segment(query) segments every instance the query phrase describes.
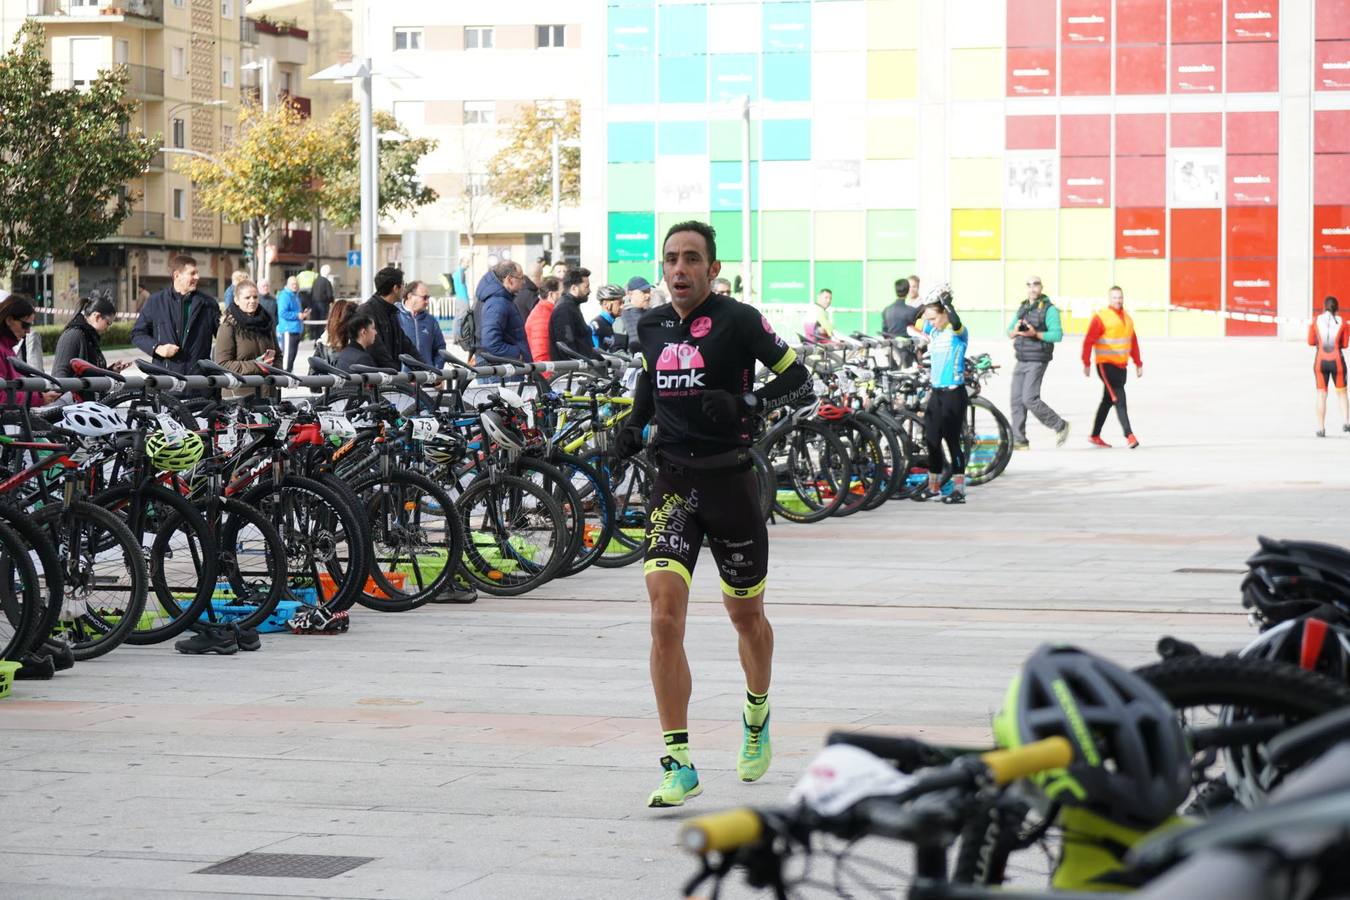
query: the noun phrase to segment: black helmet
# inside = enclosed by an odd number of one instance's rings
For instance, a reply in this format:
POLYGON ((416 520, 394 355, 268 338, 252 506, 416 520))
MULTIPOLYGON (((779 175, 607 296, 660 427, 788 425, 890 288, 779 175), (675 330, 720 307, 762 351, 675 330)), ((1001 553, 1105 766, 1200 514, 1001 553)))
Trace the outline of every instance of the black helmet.
POLYGON ((1009 688, 1002 711, 995 717, 994 734, 1000 746, 1015 747, 1056 735, 1068 739, 1074 747, 1074 759, 1068 768, 1045 773, 1036 780, 1047 797, 1064 805, 1084 807, 1124 826, 1152 828, 1174 814, 1191 787, 1191 756, 1175 712, 1157 690, 1141 678, 1108 661, 1071 646, 1043 645, 1031 656, 1009 688))
POLYGON ((1260 551, 1247 560, 1249 571, 1242 584, 1243 603, 1263 628, 1307 614, 1323 603, 1335 604, 1341 611, 1350 612, 1350 551, 1333 545, 1309 541, 1283 541, 1259 536, 1260 551))

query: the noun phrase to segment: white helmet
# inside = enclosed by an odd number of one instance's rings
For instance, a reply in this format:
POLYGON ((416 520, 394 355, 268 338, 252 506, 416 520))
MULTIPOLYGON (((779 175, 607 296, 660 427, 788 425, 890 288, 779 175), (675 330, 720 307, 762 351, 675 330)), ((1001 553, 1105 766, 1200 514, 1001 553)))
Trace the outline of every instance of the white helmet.
POLYGON ((519 435, 504 424, 498 413, 488 410, 481 414, 480 421, 486 438, 500 448, 513 455, 523 451, 524 446, 519 435))
POLYGON ((126 412, 93 401, 77 403, 61 409, 62 418, 61 427, 77 434, 88 437, 102 437, 128 430, 126 412))

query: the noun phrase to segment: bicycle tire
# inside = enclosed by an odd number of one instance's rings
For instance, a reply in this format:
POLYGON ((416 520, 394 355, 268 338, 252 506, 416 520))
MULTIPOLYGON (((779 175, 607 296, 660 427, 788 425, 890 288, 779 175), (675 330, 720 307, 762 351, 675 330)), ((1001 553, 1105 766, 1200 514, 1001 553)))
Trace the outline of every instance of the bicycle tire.
MULTIPOLYGON (((220 570, 217 577, 220 583, 228 583, 233 597, 225 606, 232 608, 230 618, 241 628, 256 629, 272 615, 285 594, 288 574, 286 547, 281 535, 261 510, 233 498, 224 498, 222 508, 224 512, 220 529, 220 570), (255 529, 262 545, 263 571, 257 572, 241 563, 240 533, 246 528, 255 529), (251 611, 237 616, 233 614, 251 606, 251 611)), ((216 621, 214 607, 207 613, 210 621, 216 621)))
POLYGON ((371 525, 371 550, 370 580, 383 597, 364 589, 356 599, 363 606, 376 611, 401 612, 417 608, 450 588, 463 556, 463 538, 456 504, 442 487, 419 473, 400 470, 367 478, 352 485, 352 491, 364 502, 364 512, 371 525), (439 516, 443 543, 421 537, 427 530, 423 516, 439 516), (406 576, 399 586, 389 578, 382 560, 390 565, 389 573, 401 572, 406 576), (423 566, 437 568, 429 580, 424 579, 423 566), (398 535, 402 544, 397 549, 389 538, 390 534, 398 535), (406 590, 410 579, 416 586, 416 590, 406 590), (391 511, 397 520, 392 524, 387 520, 391 511), (405 561, 401 551, 410 550, 405 561), (395 497, 390 488, 403 493, 395 497), (412 521, 403 518, 412 513, 412 521), (384 489, 372 493, 380 485, 384 489))
POLYGON ((882 486, 875 496, 862 507, 866 510, 873 510, 878 508, 894 495, 898 483, 908 471, 908 459, 899 435, 886 419, 870 412, 863 411, 854 414, 860 421, 869 426, 876 432, 883 454, 883 469, 885 476, 882 486))
POLYGON ((586 458, 606 478, 613 502, 615 525, 612 536, 602 553, 594 562, 597 567, 609 569, 622 568, 642 560, 646 551, 647 515, 656 474, 655 469, 643 454, 622 460, 611 454, 597 452, 586 458))
POLYGON ((775 493, 774 478, 768 459, 758 447, 750 447, 749 452, 757 483, 757 495, 761 512, 761 518, 767 520, 773 515, 773 504, 775 493))
POLYGON ((775 476, 774 513, 790 522, 808 524, 820 521, 834 514, 845 498, 847 485, 851 483, 850 454, 837 435, 821 424, 810 421, 798 421, 789 426, 772 429, 759 444, 775 476), (823 446, 818 463, 811 460, 805 446, 807 435, 817 438, 823 446), (786 505, 780 494, 785 489, 796 495, 806 511, 786 505), (778 455, 773 451, 780 446, 784 449, 786 473, 781 473, 778 455), (799 471, 793 471, 800 466, 806 466, 799 471), (829 467, 822 472, 821 466, 829 467))
POLYGON ((580 494, 567 476, 554 465, 534 457, 522 457, 516 461, 514 474, 538 484, 550 493, 563 511, 568 534, 565 552, 567 563, 560 567, 555 577, 565 577, 568 572, 568 564, 584 550, 585 526, 585 517, 580 494))
POLYGON ((1011 427, 1005 416, 993 403, 985 398, 976 396, 971 398, 962 435, 963 446, 967 459, 967 484, 974 485, 987 484, 999 476, 1006 468, 1012 458, 1011 437, 1011 427), (980 441, 987 442, 987 436, 981 436, 976 431, 976 409, 983 409, 992 416, 998 432, 996 448, 991 462, 983 467, 978 473, 971 473, 971 461, 980 441))
POLYGON ((458 572, 481 591, 498 596, 517 596, 549 582, 566 561, 565 550, 568 537, 564 512, 551 495, 534 482, 511 475, 485 473, 466 486, 457 501, 465 538, 463 560, 458 572), (528 549, 513 541, 517 523, 530 520, 537 524, 528 531, 539 532, 549 553, 548 560, 540 564, 533 559, 539 548, 528 549), (484 530, 475 528, 473 520, 480 498, 484 501, 484 530), (522 498, 529 494, 529 503, 522 498))
POLYGON ((843 419, 832 424, 832 429, 849 451, 849 457, 851 473, 844 499, 832 515, 838 517, 846 517, 861 511, 879 495, 884 481, 884 458, 879 439, 869 426, 851 414, 843 419), (856 480, 860 489, 855 491, 853 484, 856 480))
POLYGON ((43 586, 43 606, 32 622, 28 650, 35 649, 50 636, 58 624, 63 590, 63 572, 55 547, 43 528, 36 524, 29 513, 7 503, 0 503, 0 521, 14 529, 36 557, 41 565, 41 578, 43 586))
POLYGON ((43 617, 42 602, 42 585, 31 557, 29 547, 17 531, 5 524, 0 524, 0 626, 5 626, 0 632, 0 660, 18 660, 36 644, 35 621, 43 617))
POLYGON ((556 451, 550 458, 551 462, 567 476, 579 494, 584 516, 582 550, 559 572, 559 577, 576 575, 595 564, 603 554, 614 534, 616 527, 615 504, 603 475, 582 457, 556 451))

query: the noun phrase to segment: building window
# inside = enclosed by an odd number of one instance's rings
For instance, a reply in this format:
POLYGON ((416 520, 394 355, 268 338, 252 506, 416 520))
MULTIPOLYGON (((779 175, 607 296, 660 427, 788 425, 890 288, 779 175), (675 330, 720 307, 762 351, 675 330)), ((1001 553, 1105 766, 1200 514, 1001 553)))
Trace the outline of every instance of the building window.
POLYGON ((185 120, 180 118, 174 118, 172 121, 172 139, 174 148, 182 148, 186 147, 186 133, 185 120))
POLYGON ((233 18, 233 0, 221 0, 221 16, 224 18, 233 18))
POLYGON ((221 84, 225 87, 232 87, 234 83, 234 61, 233 57, 227 56, 221 56, 221 84))
POLYGON ((476 124, 480 125, 495 124, 495 101, 489 100, 485 101, 464 101, 464 124, 469 125, 476 124))
POLYGON ((233 126, 229 125, 221 125, 221 139, 222 149, 226 149, 232 144, 234 139, 233 134, 233 126))
POLYGON ((171 50, 170 73, 173 78, 181 79, 185 77, 185 49, 181 47, 173 47, 171 50))
POLYGON ((536 29, 536 48, 560 48, 565 46, 565 25, 538 25, 536 29))
POLYGON ((280 90, 289 96, 292 92, 292 73, 288 71, 282 71, 280 74, 280 90))
POLYGON ((465 27, 465 49, 491 49, 494 45, 494 31, 493 27, 475 26, 465 27))
POLYGON ((186 217, 186 207, 185 190, 176 188, 172 192, 172 215, 175 220, 184 220, 186 217))
POLYGON ((406 50, 413 51, 421 50, 423 46, 423 28, 397 27, 394 30, 394 51, 406 50))
POLYGON ((469 196, 476 198, 484 197, 488 194, 489 176, 485 173, 469 173, 466 177, 466 190, 469 196))
POLYGON ((173 0, 173 6, 179 8, 184 8, 186 0, 173 0))

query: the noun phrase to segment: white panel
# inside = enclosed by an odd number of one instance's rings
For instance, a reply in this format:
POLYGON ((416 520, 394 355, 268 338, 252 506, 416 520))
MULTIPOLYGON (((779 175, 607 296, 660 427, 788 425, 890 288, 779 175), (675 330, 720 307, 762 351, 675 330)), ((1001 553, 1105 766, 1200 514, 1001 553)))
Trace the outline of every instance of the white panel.
POLYGON ((856 100, 866 97, 866 53, 861 51, 847 52, 815 52, 812 56, 812 95, 815 101, 856 100))
POLYGON ((864 208, 864 194, 862 188, 862 162, 857 159, 839 160, 817 160, 812 163, 814 187, 814 208, 825 210, 848 210, 864 208))
POLYGON ((694 212, 705 213, 710 207, 709 173, 710 165, 708 156, 659 156, 656 163, 656 208, 663 212, 694 212))
POLYGON ((919 206, 919 166, 917 160, 866 160, 863 165, 863 185, 869 209, 912 209, 919 206))
POLYGON ((864 117, 847 118, 818 114, 812 123, 812 158, 822 160, 858 158, 865 155, 866 139, 866 121, 864 117))
POLYGON ((710 53, 758 53, 762 45, 762 26, 759 2, 728 2, 724 1, 708 6, 708 49, 710 53))
POLYGON ((865 4, 860 0, 847 0, 847 2, 835 2, 827 4, 815 4, 813 8, 812 25, 812 46, 815 51, 860 51, 866 48, 865 4))
POLYGON ((961 0, 961 2, 945 4, 948 15, 947 22, 948 46, 955 48, 1003 48, 1005 41, 1006 0, 961 0))
POLYGON ((1004 112, 1001 100, 953 103, 949 112, 949 144, 951 156, 961 158, 974 158, 995 157, 1002 154, 1005 144, 1006 128, 1002 126, 1004 112))
POLYGON ((1008 152, 1004 159, 1004 202, 1006 207, 1012 209, 1053 209, 1059 206, 1059 192, 1058 155, 1056 150, 1024 150, 1008 152))
POLYGON ((766 210, 799 210, 805 207, 807 202, 807 191, 812 179, 812 164, 807 161, 767 161, 759 163, 759 190, 760 208, 766 210))

